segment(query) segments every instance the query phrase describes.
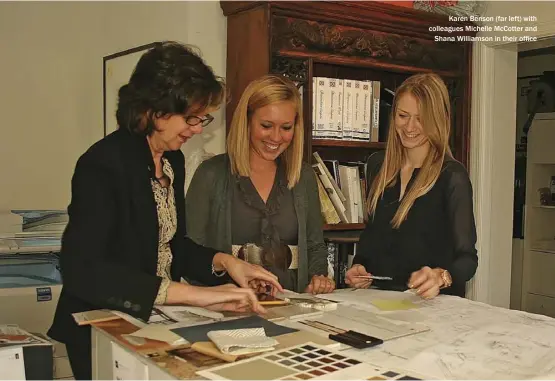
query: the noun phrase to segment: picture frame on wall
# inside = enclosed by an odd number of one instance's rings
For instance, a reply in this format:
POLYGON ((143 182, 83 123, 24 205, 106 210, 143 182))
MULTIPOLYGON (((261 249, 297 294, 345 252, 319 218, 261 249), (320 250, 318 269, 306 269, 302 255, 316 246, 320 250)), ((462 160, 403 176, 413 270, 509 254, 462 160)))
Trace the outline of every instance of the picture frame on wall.
POLYGON ((130 77, 139 59, 146 51, 155 46, 157 42, 151 43, 135 47, 103 57, 103 120, 104 136, 105 136, 117 130, 118 126, 116 118, 116 114, 118 98, 118 92, 121 87, 129 82, 130 77))

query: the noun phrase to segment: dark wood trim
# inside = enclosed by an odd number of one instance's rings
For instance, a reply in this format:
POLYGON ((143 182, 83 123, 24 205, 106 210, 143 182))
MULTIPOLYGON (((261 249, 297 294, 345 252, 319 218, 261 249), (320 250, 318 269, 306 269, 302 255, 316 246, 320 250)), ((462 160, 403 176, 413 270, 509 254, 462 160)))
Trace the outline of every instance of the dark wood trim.
POLYGON ((555 46, 549 46, 551 47, 547 47, 529 50, 523 51, 518 52, 518 58, 522 58, 549 54, 555 54, 555 46))
POLYGON ((338 230, 333 231, 324 231, 324 239, 326 242, 345 243, 354 243, 358 242, 361 234, 362 234, 362 230, 344 230, 342 231, 338 230))
POLYGON ((325 224, 323 228, 324 231, 337 231, 356 230, 362 230, 366 227, 364 223, 341 223, 339 224, 325 224))
POLYGON ((313 100, 313 79, 314 73, 313 69, 314 65, 312 58, 308 58, 308 63, 307 90, 309 91, 306 92, 308 99, 304 101, 304 111, 307 114, 303 116, 305 121, 304 128, 305 145, 304 146, 304 160, 309 163, 311 163, 313 159, 312 154, 313 141, 312 137, 313 115, 312 111, 314 107, 313 100))
POLYGON ((385 70, 400 73, 410 73, 414 74, 426 72, 432 72, 444 77, 460 77, 465 73, 458 71, 447 71, 423 68, 419 67, 399 65, 381 62, 371 59, 366 59, 359 57, 348 57, 337 55, 321 53, 307 53, 298 51, 280 50, 275 53, 281 56, 295 58, 305 58, 312 57, 314 63, 325 63, 353 67, 366 68, 380 70, 385 70))
POLYGON ((246 12, 234 14, 228 17, 227 24, 228 41, 227 46, 226 77, 226 85, 229 90, 230 98, 226 106, 226 132, 228 131, 237 104, 244 90, 249 83, 265 74, 269 73, 271 61, 270 51, 269 18, 269 11, 263 7, 258 7, 246 12), (243 59, 248 56, 251 59, 243 59))
POLYGON ((240 12, 259 6, 265 6, 269 8, 276 14, 295 17, 310 14, 310 19, 315 21, 336 23, 342 25, 368 28, 370 26, 372 30, 394 33, 398 32, 397 25, 403 25, 404 32, 428 38, 434 35, 448 36, 465 35, 476 35, 475 31, 462 33, 454 32, 433 32, 429 30, 430 26, 452 26, 456 27, 475 26, 473 22, 450 22, 446 16, 404 7, 372 1, 265 1, 241 2, 220 1, 225 17, 240 12))
POLYGON ((264 1, 231 1, 227 0, 225 1, 220 1, 220 5, 223 12, 226 17, 255 8, 259 6, 264 6, 266 2, 264 1))
POLYGON ((320 139, 312 138, 312 147, 343 147, 347 148, 352 147, 360 148, 377 149, 385 149, 385 144, 387 143, 381 142, 355 141, 343 140, 320 139))

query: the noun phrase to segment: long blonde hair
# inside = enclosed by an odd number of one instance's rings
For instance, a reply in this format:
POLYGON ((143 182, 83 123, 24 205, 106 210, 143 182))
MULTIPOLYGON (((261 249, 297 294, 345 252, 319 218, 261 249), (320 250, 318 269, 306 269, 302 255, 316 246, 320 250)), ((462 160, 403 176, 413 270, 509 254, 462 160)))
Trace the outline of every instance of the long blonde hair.
POLYGON ((405 80, 396 91, 390 118, 389 129, 384 161, 371 186, 367 201, 369 215, 374 216, 378 202, 387 187, 395 185, 397 177, 406 159, 406 153, 396 130, 395 121, 399 99, 406 94, 411 94, 418 102, 421 123, 430 145, 430 149, 414 182, 402 198, 398 209, 391 222, 393 228, 399 228, 402 222, 406 219, 410 209, 417 198, 425 194, 433 187, 440 175, 446 155, 452 157, 451 151, 449 147, 450 121, 451 115, 448 90, 444 82, 438 75, 427 73, 414 75, 405 80))
POLYGON ((285 164, 287 181, 289 190, 299 182, 302 165, 304 137, 302 106, 300 94, 294 83, 287 78, 275 75, 266 75, 249 83, 244 91, 234 112, 227 139, 227 150, 231 163, 231 173, 246 177, 250 176, 250 120, 255 111, 270 104, 287 101, 295 105, 296 111, 293 140, 287 149, 281 155, 285 164))

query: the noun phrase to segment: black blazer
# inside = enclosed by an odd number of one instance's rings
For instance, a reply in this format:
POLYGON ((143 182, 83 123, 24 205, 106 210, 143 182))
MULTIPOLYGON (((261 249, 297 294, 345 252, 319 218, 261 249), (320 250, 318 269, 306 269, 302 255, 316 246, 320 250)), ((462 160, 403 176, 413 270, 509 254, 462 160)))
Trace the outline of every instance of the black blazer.
MULTIPOLYGON (((156 276, 158 253, 158 221, 156 205, 150 181, 154 174, 154 163, 146 138, 137 136, 123 129, 107 136, 92 146, 78 160, 72 180, 72 198, 68 209, 69 221, 63 236, 60 262, 63 281, 63 287, 49 336, 61 342, 86 343, 90 340, 90 330, 76 326, 71 313, 103 308, 122 311, 138 318, 148 319, 162 279, 156 276)), ((173 184, 177 211, 177 230, 170 244, 173 256, 172 267, 172 279, 178 280, 182 277, 196 280, 207 285, 219 283, 219 279, 212 274, 211 267, 215 250, 198 245, 186 236, 184 185, 185 172, 183 152, 174 151, 163 154, 170 162, 175 175, 173 184)))

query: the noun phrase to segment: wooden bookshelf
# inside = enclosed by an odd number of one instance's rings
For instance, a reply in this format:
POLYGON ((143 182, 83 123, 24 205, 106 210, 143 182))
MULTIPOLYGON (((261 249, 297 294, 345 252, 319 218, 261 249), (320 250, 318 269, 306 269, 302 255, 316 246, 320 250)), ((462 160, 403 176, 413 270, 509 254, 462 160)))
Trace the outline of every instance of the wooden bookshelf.
POLYGON ((357 148, 378 149, 385 149, 385 143, 383 142, 354 141, 350 141, 327 139, 312 139, 312 147, 341 147, 348 148, 353 147, 357 148))
POLYGON ((356 230, 360 230, 364 229, 365 225, 366 224, 360 223, 340 223, 338 224, 325 224, 323 228, 324 231, 337 231, 356 230))
MULTIPOLYGON (((227 19, 227 64, 226 82, 231 94, 231 100, 226 109, 226 120, 229 126, 237 102, 249 82, 268 73, 282 74, 299 83, 303 90, 303 110, 305 130, 305 160, 312 161, 312 152, 317 151, 324 160, 337 160, 346 162, 365 161, 372 152, 384 149, 389 121, 389 110, 380 108, 380 131, 379 142, 318 139, 312 138, 312 82, 314 77, 380 81, 382 89, 387 88, 393 91, 410 75, 422 72, 435 72, 445 80, 450 94, 452 113, 452 133, 449 141, 454 156, 464 164, 468 165, 469 149, 472 43, 457 42, 437 43, 434 36, 473 35, 468 32, 431 32, 430 27, 463 27, 472 23, 450 22, 447 16, 371 1, 308 1, 304 2, 284 1, 221 1, 220 5, 227 19)), ((363 230, 364 224, 324 225, 325 232, 363 230)))

